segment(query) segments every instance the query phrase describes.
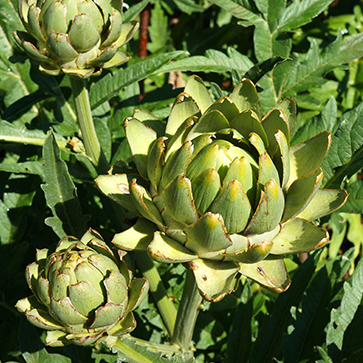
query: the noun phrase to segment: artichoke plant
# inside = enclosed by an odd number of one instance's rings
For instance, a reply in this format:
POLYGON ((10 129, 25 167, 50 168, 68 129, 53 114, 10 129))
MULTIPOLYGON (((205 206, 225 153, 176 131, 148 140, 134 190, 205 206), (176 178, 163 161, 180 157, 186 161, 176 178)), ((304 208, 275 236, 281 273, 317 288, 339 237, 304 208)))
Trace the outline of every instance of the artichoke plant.
POLYGON ((37 327, 47 330, 46 343, 51 346, 61 346, 72 343, 78 345, 88 345, 99 342, 108 336, 115 336, 127 333, 133 330, 136 325, 132 310, 136 308, 148 291, 148 281, 142 278, 132 280, 132 276, 124 260, 125 252, 118 251, 114 253, 106 244, 98 233, 90 229, 79 241, 73 237, 64 237, 59 243, 54 253, 50 254, 48 249, 37 250, 37 261, 29 265, 26 270, 27 282, 34 295, 18 301, 16 306, 19 311, 25 314, 28 320, 37 327))
POLYGON ((184 92, 178 96, 173 105, 166 126, 146 110, 137 110, 132 118, 125 120, 125 132, 138 172, 128 170, 124 173, 99 176, 95 181, 101 191, 139 217, 134 226, 114 237, 113 243, 120 248, 127 250, 147 250, 154 260, 165 263, 182 263, 193 271, 198 288, 204 298, 210 301, 217 301, 235 289, 239 274, 244 275, 277 292, 285 291, 291 283, 282 257, 286 254, 308 251, 324 246, 330 240, 327 231, 311 222, 339 208, 346 201, 347 193, 343 190, 321 190, 323 175, 320 165, 330 145, 331 135, 324 131, 310 139, 296 145, 290 146, 290 138, 296 115, 296 107, 293 99, 284 99, 263 117, 256 87, 249 79, 242 80, 228 97, 224 97, 214 102, 201 79, 193 75, 188 81, 184 92))
POLYGON ((118 49, 129 41, 138 27, 138 22, 134 21, 123 24, 121 17, 123 0, 19 0, 18 10, 26 32, 20 31, 14 32, 15 41, 30 57, 40 62, 40 70, 47 74, 58 75, 62 72, 77 77, 86 78, 94 74, 99 74, 103 69, 119 65, 125 62, 130 58, 128 54, 118 49))

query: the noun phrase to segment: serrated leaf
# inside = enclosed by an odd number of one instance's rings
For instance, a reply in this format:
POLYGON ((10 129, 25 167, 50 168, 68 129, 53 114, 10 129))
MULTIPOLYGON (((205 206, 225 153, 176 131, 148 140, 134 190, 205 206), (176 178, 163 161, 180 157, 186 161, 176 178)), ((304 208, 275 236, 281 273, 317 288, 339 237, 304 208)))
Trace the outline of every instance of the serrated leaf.
POLYGON ((363 260, 360 260, 356 268, 352 278, 352 282, 350 284, 347 280, 343 285, 344 293, 340 307, 331 311, 331 319, 328 327, 326 341, 328 346, 329 356, 335 361, 340 361, 341 352, 343 348, 344 337, 346 330, 353 319, 361 302, 363 295, 363 260))
POLYGON ((352 213, 356 213, 363 214, 363 180, 361 179, 360 179, 356 181, 349 185, 345 188, 349 196, 346 203, 339 209, 339 212, 352 213))
POLYGON ((150 20, 150 24, 148 28, 150 41, 147 44, 147 49, 152 53, 154 53, 166 46, 167 41, 169 37, 168 20, 167 16, 165 16, 162 8, 160 2, 156 2, 151 12, 150 20))
POLYGON ((363 56, 363 33, 349 37, 342 45, 342 36, 339 31, 337 38, 325 48, 321 52, 316 40, 312 40, 308 51, 302 62, 297 54, 292 54, 292 60, 279 64, 272 70, 272 78, 274 86, 275 100, 277 102, 281 99, 297 92, 301 93, 324 83, 324 75, 328 72, 336 67, 354 60, 363 56))
POLYGON ((242 20, 244 26, 248 26, 253 25, 255 21, 259 20, 260 18, 259 14, 257 14, 257 8, 252 7, 251 3, 247 0, 243 0, 238 2, 231 0, 211 0, 211 2, 219 6, 223 9, 232 14, 237 18, 242 20))
POLYGON ((324 179, 323 184, 328 188, 339 188, 342 181, 346 176, 350 177, 358 171, 362 167, 363 159, 363 102, 357 106, 357 107, 341 116, 339 122, 340 126, 333 136, 332 139, 331 146, 321 165, 324 172, 324 179))
MULTIPOLYGON (((117 338, 113 341, 107 341, 104 343, 116 353, 120 360, 125 361, 128 363, 169 363, 169 359, 163 357, 161 352, 157 350, 158 345, 156 343, 154 350, 152 342, 146 346, 137 344, 134 340, 125 337, 123 338, 117 338)), ((171 354, 173 351, 171 349, 171 354)))
POLYGON ((319 116, 310 119, 304 123, 304 124, 297 132, 294 136, 290 144, 293 145, 308 139, 316 135, 325 130, 332 132, 335 125, 337 121, 337 104, 335 98, 331 97, 325 106, 323 110, 319 116))
POLYGON ((171 60, 181 55, 185 55, 186 53, 182 51, 176 51, 174 52, 166 53, 162 55, 136 63, 124 69, 120 69, 112 74, 110 73, 97 82, 92 85, 89 95, 91 108, 94 109, 118 94, 123 88, 133 83, 141 80, 159 71, 162 66, 171 60))
POLYGON ((175 3, 181 11, 190 15, 191 14, 194 12, 202 12, 204 9, 204 7, 198 4, 193 0, 174 0, 175 3))
POLYGON ((46 219, 46 224, 52 227, 60 239, 67 235, 75 236, 79 238, 84 234, 87 229, 87 222, 90 216, 84 216, 82 212, 81 206, 77 196, 77 191, 68 172, 66 164, 60 157, 60 152, 52 132, 49 132, 43 147, 43 171, 45 184, 41 185, 44 192, 48 207, 52 210, 53 216, 46 219))
POLYGON ((249 70, 254 65, 248 57, 241 54, 237 55, 235 50, 228 49, 228 55, 216 50, 210 49, 206 51, 205 56, 193 56, 175 61, 162 67, 160 71, 165 73, 175 71, 209 72, 223 72, 236 70, 239 73, 243 74, 249 70))

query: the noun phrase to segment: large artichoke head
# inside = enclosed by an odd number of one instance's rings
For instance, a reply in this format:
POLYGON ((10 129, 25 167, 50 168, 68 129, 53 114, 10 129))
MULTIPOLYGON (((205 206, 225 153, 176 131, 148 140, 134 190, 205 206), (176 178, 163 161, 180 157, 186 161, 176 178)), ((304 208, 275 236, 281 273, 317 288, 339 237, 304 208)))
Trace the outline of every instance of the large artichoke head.
POLYGON ((101 191, 140 217, 132 228, 116 235, 113 242, 119 247, 128 250, 147 250, 153 259, 166 263, 181 263, 193 270, 198 287, 202 295, 210 301, 218 301, 227 293, 234 290, 238 274, 242 274, 278 292, 286 291, 290 283, 282 255, 311 250, 322 246, 328 242, 329 237, 327 231, 310 222, 337 209, 346 201, 347 193, 343 190, 321 190, 323 175, 320 165, 330 145, 331 135, 327 132, 323 132, 310 139, 293 146, 290 145, 290 135, 295 121, 296 107, 293 99, 285 99, 263 117, 256 88, 249 79, 242 80, 228 97, 224 97, 214 102, 200 78, 194 76, 189 79, 183 93, 178 96, 172 108, 166 126, 145 110, 137 110, 132 118, 125 121, 126 136, 139 174, 134 176, 131 171, 125 174, 100 176, 96 181, 101 191))
POLYGON ((79 345, 88 345, 99 342, 108 336, 115 336, 127 333, 133 330, 136 325, 132 310, 136 308, 148 291, 148 282, 144 279, 132 279, 132 275, 124 261, 125 252, 114 252, 107 246, 98 233, 90 229, 79 241, 73 237, 65 237, 59 243, 54 253, 50 254, 48 249, 37 250, 37 261, 28 266, 26 272, 27 282, 34 295, 18 301, 16 306, 20 312, 24 313, 29 321, 37 327, 47 330, 46 344, 53 346, 61 346, 72 343, 79 345))
POLYGON ((18 31, 14 33, 15 42, 32 58, 40 62, 40 70, 47 74, 57 75, 63 72, 70 75, 82 78, 86 78, 94 74, 99 74, 104 69, 122 64, 130 58, 128 54, 118 49, 124 44, 130 40, 139 25, 136 21, 129 22, 122 25, 121 15, 123 3, 121 0, 19 0, 18 10, 26 32, 18 31))

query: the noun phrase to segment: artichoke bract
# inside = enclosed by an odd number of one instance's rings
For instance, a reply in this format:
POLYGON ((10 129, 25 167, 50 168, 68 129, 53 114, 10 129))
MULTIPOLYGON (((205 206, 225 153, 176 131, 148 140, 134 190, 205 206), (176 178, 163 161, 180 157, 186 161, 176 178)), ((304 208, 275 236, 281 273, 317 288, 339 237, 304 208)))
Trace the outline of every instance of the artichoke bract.
POLYGON ((114 252, 109 248, 98 233, 91 229, 79 240, 73 237, 65 237, 59 243, 54 253, 50 254, 48 249, 37 250, 37 261, 28 266, 26 272, 27 282, 34 295, 18 301, 16 306, 19 311, 25 314, 28 320, 37 327, 47 330, 46 343, 51 346, 61 346, 72 343, 78 345, 88 345, 100 342, 108 336, 115 336, 128 333, 136 327, 136 323, 132 311, 136 308, 148 291, 149 283, 142 278, 132 280, 132 275, 124 261, 125 252, 120 251, 114 252))
POLYGON ((130 40, 137 29, 139 22, 133 21, 122 24, 121 14, 123 4, 123 0, 18 0, 18 10, 26 32, 19 31, 13 32, 16 43, 32 58, 40 62, 40 70, 49 75, 58 75, 62 72, 77 77, 86 78, 94 74, 99 74, 103 69, 119 65, 130 59, 130 55, 118 49, 130 40))
POLYGON ((193 270, 197 285, 203 297, 210 301, 217 301, 236 288, 238 274, 242 274, 277 292, 285 291, 291 283, 283 259, 283 255, 316 249, 326 244, 329 239, 328 233, 311 222, 339 208, 346 201, 347 193, 343 190, 321 190, 323 175, 320 165, 330 145, 331 133, 323 132, 310 139, 293 146, 290 145, 290 137, 296 115, 296 107, 293 99, 284 99, 263 117, 256 88, 249 79, 242 80, 228 97, 224 97, 214 102, 201 79, 195 75, 188 80, 184 92, 178 96, 173 105, 166 126, 146 110, 137 110, 132 118, 125 120, 125 132, 138 172, 100 176, 95 180, 101 191, 139 217, 135 226, 114 236, 113 244, 125 250, 147 250, 152 258, 162 263, 181 263, 193 270))

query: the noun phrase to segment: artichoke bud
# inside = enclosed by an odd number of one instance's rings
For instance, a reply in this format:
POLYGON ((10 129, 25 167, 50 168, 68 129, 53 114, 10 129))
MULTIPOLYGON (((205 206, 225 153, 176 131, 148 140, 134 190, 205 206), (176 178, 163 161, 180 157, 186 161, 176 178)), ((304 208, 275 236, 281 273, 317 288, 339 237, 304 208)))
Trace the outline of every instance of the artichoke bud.
POLYGON ((329 147, 331 136, 325 131, 297 145, 291 145, 291 134, 296 116, 296 104, 291 98, 283 100, 263 116, 256 87, 249 79, 243 79, 228 96, 214 102, 202 80, 194 75, 187 82, 184 92, 178 96, 172 107, 165 129, 165 134, 160 134, 163 124, 153 117, 153 128, 148 127, 136 113, 125 124, 125 133, 140 177, 129 184, 127 174, 99 176, 96 181, 99 188, 108 196, 139 216, 137 223, 129 229, 116 235, 113 241, 118 248, 129 250, 147 250, 153 259, 165 263, 183 263, 193 269, 198 287, 203 297, 211 301, 217 301, 236 287, 235 279, 240 273, 277 292, 285 291, 291 283, 283 259, 285 254, 309 251, 322 246, 328 241, 328 233, 310 222, 337 209, 346 201, 347 191, 322 189, 322 173, 320 165, 329 147), (143 190, 137 198, 126 193, 125 183, 135 190, 143 190))
POLYGON ((26 275, 28 284, 34 295, 18 301, 16 306, 19 311, 25 314, 29 321, 38 327, 47 330, 46 344, 53 346, 61 346, 72 343, 79 345, 88 345, 100 342, 108 336, 124 334, 133 330, 136 325, 132 310, 136 308, 148 291, 148 282, 144 279, 131 280, 131 274, 127 267, 123 254, 115 252, 109 248, 97 232, 90 230, 80 240, 70 237, 63 238, 59 243, 54 253, 50 254, 46 249, 37 252, 37 261, 27 267, 26 275))
POLYGON ((87 1, 79 0, 72 1, 66 0, 19 0, 18 11, 26 32, 19 31, 13 32, 16 43, 32 58, 40 62, 40 70, 49 75, 57 75, 63 72, 76 77, 87 78, 93 74, 99 74, 103 68, 107 68, 117 66, 125 62, 130 58, 128 54, 118 49, 131 39, 138 27, 138 23, 134 21, 122 24, 121 14, 122 8, 122 0, 91 0, 87 1))

